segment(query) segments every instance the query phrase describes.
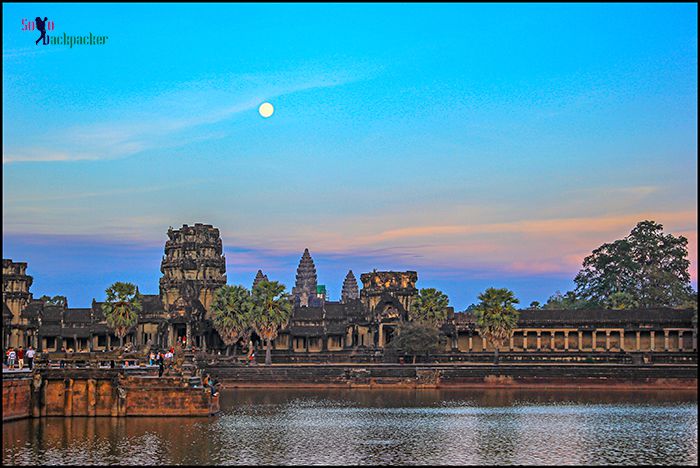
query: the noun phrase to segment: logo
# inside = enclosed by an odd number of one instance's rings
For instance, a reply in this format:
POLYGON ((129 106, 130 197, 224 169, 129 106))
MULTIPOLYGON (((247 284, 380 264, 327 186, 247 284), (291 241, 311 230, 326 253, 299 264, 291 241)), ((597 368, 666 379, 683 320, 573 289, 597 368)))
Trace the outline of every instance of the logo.
POLYGON ((91 32, 87 35, 69 35, 63 31, 62 35, 48 35, 47 31, 53 32, 55 28, 54 21, 47 18, 36 17, 34 21, 23 19, 21 21, 22 26, 21 31, 34 31, 36 30, 40 32, 40 36, 36 39, 35 44, 39 45, 40 41, 44 45, 67 45, 71 48, 75 45, 106 45, 109 36, 95 35, 91 32))

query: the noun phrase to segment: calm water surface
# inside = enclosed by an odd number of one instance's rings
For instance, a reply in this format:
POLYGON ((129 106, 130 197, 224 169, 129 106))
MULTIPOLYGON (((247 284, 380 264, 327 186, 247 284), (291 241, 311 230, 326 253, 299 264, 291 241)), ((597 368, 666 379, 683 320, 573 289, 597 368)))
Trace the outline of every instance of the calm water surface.
POLYGON ((628 392, 501 390, 232 390, 222 392, 222 414, 209 418, 56 418, 30 419, 3 424, 3 464, 31 465, 46 464, 471 464, 698 464, 697 394, 693 392, 628 392))

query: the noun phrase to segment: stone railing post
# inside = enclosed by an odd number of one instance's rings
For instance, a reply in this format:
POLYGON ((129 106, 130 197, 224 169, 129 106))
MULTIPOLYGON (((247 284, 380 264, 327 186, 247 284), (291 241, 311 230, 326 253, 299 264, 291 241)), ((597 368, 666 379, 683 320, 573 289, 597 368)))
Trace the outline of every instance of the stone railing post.
POLYGON ((597 347, 597 333, 594 329, 594 331, 592 331, 592 340, 591 349, 592 351, 596 351, 597 347))
POLYGON ((583 333, 582 331, 578 331, 577 349, 578 351, 582 351, 583 349, 583 333))

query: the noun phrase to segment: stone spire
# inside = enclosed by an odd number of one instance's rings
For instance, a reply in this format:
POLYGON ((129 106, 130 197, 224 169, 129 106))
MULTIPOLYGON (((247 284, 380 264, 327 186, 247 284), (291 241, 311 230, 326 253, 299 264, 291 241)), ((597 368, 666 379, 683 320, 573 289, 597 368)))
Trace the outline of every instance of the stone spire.
POLYGON ((258 271, 254 279, 252 288, 254 289, 257 285, 260 282, 264 280, 265 281, 269 281, 267 275, 264 275, 261 270, 258 270, 258 271))
POLYGON ((307 248, 306 248, 302 256, 297 270, 295 286, 292 291, 294 298, 299 300, 299 306, 309 306, 309 299, 315 297, 317 286, 317 276, 315 266, 307 248))
POLYGON ((359 299, 359 290, 357 282, 352 270, 349 271, 344 280, 342 289, 341 298, 341 302, 346 303, 350 301, 350 300, 359 299))

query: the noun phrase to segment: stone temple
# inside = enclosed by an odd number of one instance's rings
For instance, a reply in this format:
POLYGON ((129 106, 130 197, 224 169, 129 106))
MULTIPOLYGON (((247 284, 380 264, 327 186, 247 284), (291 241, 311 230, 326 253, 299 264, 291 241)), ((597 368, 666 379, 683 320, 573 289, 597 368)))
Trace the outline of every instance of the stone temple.
MULTIPOLYGON (((318 285, 318 276, 311 253, 305 248, 299 262, 294 285, 289 296, 294 306, 292 317, 273 343, 275 359, 283 358, 291 362, 335 357, 341 360, 382 352, 395 336, 399 325, 406 321, 418 292, 416 271, 372 271, 360 275, 361 290, 351 269, 343 282, 340 301, 328 301, 325 285, 318 285)), ((224 350, 225 346, 212 325, 210 309, 216 290, 227 282, 225 258, 219 230, 211 225, 197 224, 168 230, 161 267, 158 295, 142 295, 143 305, 137 324, 125 340, 139 346, 169 347, 179 341, 207 351, 224 350)), ((663 353, 697 351, 697 333, 693 310, 656 309, 620 310, 587 310, 522 310, 519 321, 511 339, 501 349, 505 351, 614 353, 624 351, 639 351, 663 353)), ((118 340, 107 326, 98 301, 94 300, 90 308, 71 308, 66 304, 53 305, 33 298, 31 291, 32 277, 27 274, 27 264, 3 258, 3 346, 33 346, 42 351, 59 351, 62 347, 85 351, 100 351, 118 345, 118 340)), ((439 328, 445 339, 445 349, 437 358, 445 360, 459 359, 464 354, 493 350, 493 344, 480 337, 473 314, 466 312, 456 312, 449 306, 446 320, 439 328)), ((252 282, 253 286, 268 277, 259 270, 252 282)))

